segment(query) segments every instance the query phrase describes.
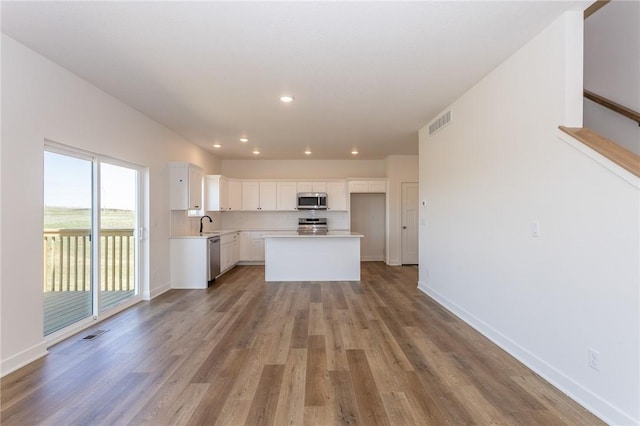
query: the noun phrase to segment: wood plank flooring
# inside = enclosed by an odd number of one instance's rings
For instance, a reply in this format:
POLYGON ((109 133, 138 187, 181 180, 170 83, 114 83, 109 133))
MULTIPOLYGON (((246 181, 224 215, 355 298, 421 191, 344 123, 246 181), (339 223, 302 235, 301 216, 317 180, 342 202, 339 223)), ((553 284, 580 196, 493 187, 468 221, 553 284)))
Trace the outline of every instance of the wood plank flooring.
POLYGON ((361 282, 265 283, 263 266, 238 266, 217 280, 217 284, 206 290, 172 290, 149 302, 143 302, 95 326, 109 331, 93 341, 80 340, 93 330, 88 330, 51 348, 48 356, 4 378, 1 383, 1 425, 247 425, 438 425, 450 424, 507 425, 566 425, 603 423, 416 289, 417 271, 416 267, 388 267, 380 262, 363 262, 361 282))

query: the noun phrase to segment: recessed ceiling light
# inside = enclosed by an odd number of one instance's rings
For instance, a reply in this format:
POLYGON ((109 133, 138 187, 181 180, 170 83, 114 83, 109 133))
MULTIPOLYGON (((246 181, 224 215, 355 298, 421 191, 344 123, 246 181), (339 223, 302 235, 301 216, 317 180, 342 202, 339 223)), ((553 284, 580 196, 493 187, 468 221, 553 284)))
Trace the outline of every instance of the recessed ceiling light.
POLYGON ((285 103, 289 103, 293 101, 295 99, 291 96, 285 95, 280 97, 280 100, 285 103))
POLYGON ((244 137, 239 139, 241 140, 240 141, 244 143, 248 142, 248 138, 244 137))
POLYGON ((221 148, 221 145, 219 144, 214 144, 213 147, 216 148, 221 148))
POLYGON ((254 155, 256 155, 260 154, 260 151, 258 149, 254 149, 253 152, 254 155))
POLYGON ((359 152, 355 149, 354 148, 351 152, 352 155, 357 155, 358 153, 359 152))
POLYGON ((307 155, 310 155, 312 153, 310 149, 306 149, 304 153, 307 155))

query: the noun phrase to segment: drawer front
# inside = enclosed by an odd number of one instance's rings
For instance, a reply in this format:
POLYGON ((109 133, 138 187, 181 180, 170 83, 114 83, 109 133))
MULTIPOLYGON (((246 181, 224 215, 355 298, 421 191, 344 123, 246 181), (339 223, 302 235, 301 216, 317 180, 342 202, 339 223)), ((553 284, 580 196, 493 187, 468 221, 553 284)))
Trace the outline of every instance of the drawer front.
POLYGON ((221 244, 225 244, 230 243, 234 241, 238 241, 239 239, 239 233, 235 232, 237 233, 233 233, 224 235, 221 236, 221 244))

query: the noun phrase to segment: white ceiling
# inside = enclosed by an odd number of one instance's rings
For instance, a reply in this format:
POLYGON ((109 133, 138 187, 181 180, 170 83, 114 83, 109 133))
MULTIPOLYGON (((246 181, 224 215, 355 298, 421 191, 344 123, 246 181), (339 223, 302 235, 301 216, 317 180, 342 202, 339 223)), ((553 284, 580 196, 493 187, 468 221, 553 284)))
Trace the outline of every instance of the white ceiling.
POLYGON ((299 159, 349 159, 352 148, 358 148, 360 159, 380 159, 392 154, 418 154, 418 130, 566 9, 584 10, 589 1, 419 2, 2 2, 2 31, 188 139, 223 158, 299 159), (278 96, 290 93, 296 100, 290 104, 281 103, 278 96), (308 146, 314 152, 308 157, 303 152, 308 146), (258 157, 250 152, 256 147, 262 152, 258 157), (241 136, 249 137, 249 143, 239 143, 241 136), (218 150, 212 147, 213 142, 223 145, 218 150))

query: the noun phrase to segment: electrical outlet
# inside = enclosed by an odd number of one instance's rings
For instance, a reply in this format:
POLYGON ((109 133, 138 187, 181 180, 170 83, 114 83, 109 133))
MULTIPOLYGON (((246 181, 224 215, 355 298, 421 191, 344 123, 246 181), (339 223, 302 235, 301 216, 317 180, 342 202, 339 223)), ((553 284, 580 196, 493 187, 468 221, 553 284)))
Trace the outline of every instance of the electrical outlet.
POLYGON ((592 348, 589 349, 588 362, 588 366, 597 371, 600 371, 600 356, 599 352, 592 348))

